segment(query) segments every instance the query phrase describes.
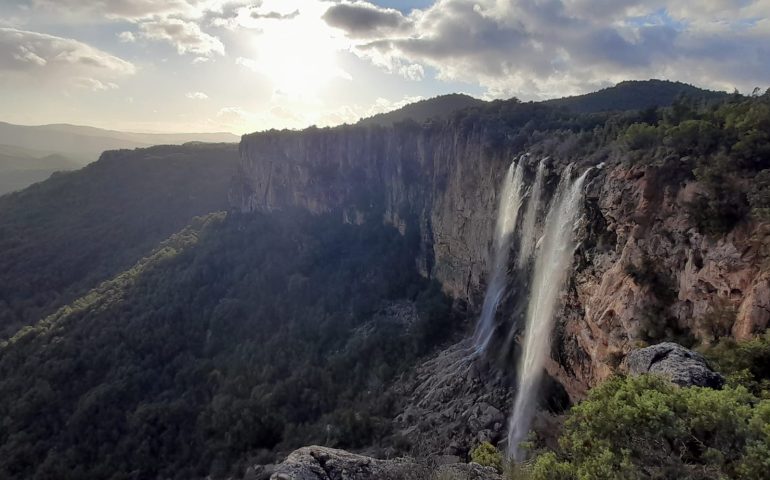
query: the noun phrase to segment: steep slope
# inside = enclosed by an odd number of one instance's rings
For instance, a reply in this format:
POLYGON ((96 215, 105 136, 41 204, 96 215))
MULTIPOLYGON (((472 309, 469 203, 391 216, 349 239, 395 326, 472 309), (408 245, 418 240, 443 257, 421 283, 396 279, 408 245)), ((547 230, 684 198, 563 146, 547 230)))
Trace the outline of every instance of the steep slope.
POLYGON ((454 328, 446 298, 415 272, 413 241, 377 221, 359 226, 343 225, 335 218, 283 211, 281 215, 229 215, 221 213, 200 217, 130 269, 0 345, 0 416, 5 424, 0 433, 0 476, 9 479, 31 478, 90 479, 223 477, 239 471, 252 456, 270 459, 270 449, 291 449, 315 441, 348 448, 371 445, 390 435, 391 399, 383 392, 392 378, 454 328))
POLYGON ((0 338, 9 336, 21 326, 32 323, 131 265, 149 252, 163 239, 189 222, 192 217, 227 208, 227 189, 236 164, 238 148, 233 144, 190 144, 183 146, 154 147, 148 149, 105 152, 100 160, 78 171, 62 173, 22 191, 0 197, 0 338))

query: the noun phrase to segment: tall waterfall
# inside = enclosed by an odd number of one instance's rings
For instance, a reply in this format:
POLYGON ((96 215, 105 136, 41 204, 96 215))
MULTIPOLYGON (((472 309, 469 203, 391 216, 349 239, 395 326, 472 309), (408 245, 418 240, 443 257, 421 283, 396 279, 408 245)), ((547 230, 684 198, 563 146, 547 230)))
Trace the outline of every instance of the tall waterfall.
POLYGON ((485 295, 480 318, 475 331, 473 342, 475 353, 481 353, 486 349, 494 333, 494 318, 496 310, 505 290, 507 266, 509 255, 511 237, 514 230, 521 205, 523 186, 523 174, 522 159, 517 163, 511 163, 504 179, 498 209, 494 242, 492 264, 490 279, 485 295))
POLYGON ((588 171, 571 183, 572 164, 565 169, 545 220, 543 237, 536 256, 526 317, 524 348, 518 370, 519 383, 512 415, 509 422, 508 445, 508 456, 517 461, 522 460, 523 453, 518 446, 527 436, 535 410, 539 386, 541 381, 545 362, 549 355, 551 330, 558 301, 572 262, 575 245, 573 237, 576 224, 580 217, 583 184, 588 171))
POLYGON ((518 268, 523 268, 528 262, 533 252, 537 239, 536 222, 540 207, 543 185, 546 159, 542 159, 539 164, 524 215, 520 235, 521 240, 517 262, 518 268))

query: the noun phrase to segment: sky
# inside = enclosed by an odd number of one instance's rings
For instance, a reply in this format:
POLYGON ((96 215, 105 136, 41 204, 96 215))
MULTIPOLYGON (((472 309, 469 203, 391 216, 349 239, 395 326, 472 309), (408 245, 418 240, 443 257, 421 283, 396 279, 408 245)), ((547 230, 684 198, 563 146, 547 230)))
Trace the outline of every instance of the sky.
POLYGON ((746 92, 770 86, 770 0, 173 0, 0 0, 0 121, 24 124, 69 123, 121 130, 152 132, 203 132, 228 131, 239 134, 273 128, 299 128, 347 123, 424 98, 460 91, 484 99, 516 97, 527 101, 587 93, 624 80, 658 78, 676 80, 711 89, 746 92))

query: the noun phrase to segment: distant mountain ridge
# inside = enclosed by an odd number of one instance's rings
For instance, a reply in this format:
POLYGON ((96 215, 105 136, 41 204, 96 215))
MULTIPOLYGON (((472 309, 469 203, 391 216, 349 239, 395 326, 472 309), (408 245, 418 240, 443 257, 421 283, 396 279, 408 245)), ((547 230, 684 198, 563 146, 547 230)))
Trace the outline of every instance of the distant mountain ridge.
MULTIPOLYGON (((703 89, 685 83, 652 79, 643 81, 625 81, 597 91, 580 95, 528 103, 538 103, 558 108, 563 108, 576 113, 595 113, 611 111, 640 110, 652 107, 664 107, 672 105, 676 99, 682 96, 689 97, 697 100, 712 101, 722 98, 729 93, 703 89)), ((379 114, 360 120, 357 125, 377 125, 386 126, 409 119, 422 123, 430 119, 445 118, 456 112, 470 108, 483 108, 493 103, 464 94, 449 94, 419 101, 389 112, 379 114)), ((515 97, 507 100, 499 100, 495 102, 520 102, 515 97)))
POLYGON ((601 90, 581 95, 548 100, 541 102, 558 108, 564 108, 577 113, 595 113, 607 111, 639 110, 652 107, 663 107, 672 105, 677 98, 683 96, 698 100, 712 101, 725 97, 728 93, 703 89, 684 83, 652 79, 644 81, 625 81, 601 90))
POLYGON ((24 188, 33 183, 44 180, 56 171, 77 169, 97 160, 102 152, 109 150, 144 148, 156 145, 176 145, 192 142, 223 143, 234 143, 239 141, 239 137, 230 133, 181 133, 175 134, 122 132, 91 127, 66 124, 55 124, 35 126, 26 126, 0 122, 0 195, 24 188))
POLYGON ((239 137, 230 133, 186 133, 172 134, 123 132, 92 127, 66 124, 56 124, 29 126, 0 122, 0 144, 38 150, 49 154, 56 153, 69 157, 84 165, 96 160, 103 151, 128 148, 140 148, 163 144, 181 144, 193 141, 217 143, 233 143, 239 141, 239 137))

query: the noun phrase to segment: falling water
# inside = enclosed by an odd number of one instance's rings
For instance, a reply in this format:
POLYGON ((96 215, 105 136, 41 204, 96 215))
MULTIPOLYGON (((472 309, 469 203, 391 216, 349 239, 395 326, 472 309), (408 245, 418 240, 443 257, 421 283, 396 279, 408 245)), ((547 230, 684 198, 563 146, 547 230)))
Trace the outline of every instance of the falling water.
POLYGON ((485 296, 482 308, 482 312, 474 335, 473 344, 476 354, 483 352, 487 347, 494 331, 494 316, 505 289, 507 267, 511 237, 515 227, 521 204, 523 185, 523 168, 521 160, 517 163, 512 163, 509 167, 503 182, 496 223, 496 228, 493 246, 493 260, 489 284, 485 296))
POLYGON ((532 284, 527 311, 524 348, 518 371, 519 380, 517 393, 509 425, 508 444, 508 455, 517 461, 522 460, 522 453, 518 446, 528 433, 536 405, 536 398, 544 367, 550 348, 550 337, 553 319, 560 293, 566 280, 573 256, 574 248, 573 233, 581 211, 582 188, 587 172, 571 184, 570 179, 573 167, 569 165, 563 174, 545 221, 543 238, 536 254, 532 284))
POLYGON ((521 240, 517 262, 518 268, 523 268, 528 262, 533 252, 537 237, 536 228, 536 221, 541 201, 545 163, 547 159, 543 159, 539 164, 524 215, 520 235, 521 240))

